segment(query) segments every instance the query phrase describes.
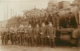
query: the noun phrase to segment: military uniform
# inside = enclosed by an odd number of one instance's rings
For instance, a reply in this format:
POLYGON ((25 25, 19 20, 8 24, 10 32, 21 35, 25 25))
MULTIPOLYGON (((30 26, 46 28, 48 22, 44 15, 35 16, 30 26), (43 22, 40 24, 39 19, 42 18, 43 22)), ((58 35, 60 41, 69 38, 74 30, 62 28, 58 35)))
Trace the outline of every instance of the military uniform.
POLYGON ((27 25, 24 29, 25 37, 24 36, 25 44, 26 45, 28 45, 28 29, 27 25))
POLYGON ((38 46, 39 46, 39 39, 40 41, 39 34, 39 26, 38 23, 34 30, 34 37, 35 45, 38 46))
POLYGON ((33 46, 33 35, 32 30, 33 30, 31 26, 32 25, 29 25, 28 30, 28 46, 33 46))
POLYGON ((2 44, 4 44, 4 37, 5 33, 3 29, 1 31, 1 36, 2 44))
POLYGON ((15 34, 14 36, 15 32, 14 34, 14 28, 12 26, 10 29, 10 39, 13 45, 15 42, 15 37, 14 39, 15 34))
POLYGON ((47 37, 49 40, 49 44, 52 48, 53 46, 54 41, 55 43, 55 29, 50 22, 49 25, 47 27, 47 37))
POLYGON ((18 32, 17 31, 17 27, 15 27, 14 30, 14 44, 17 44, 17 36, 18 32))
POLYGON ((19 31, 19 37, 20 45, 24 45, 24 26, 22 25, 21 24, 19 28, 21 28, 17 31, 19 31))
POLYGON ((8 28, 5 28, 5 33, 4 31, 5 36, 4 34, 4 40, 5 42, 3 43, 7 44, 9 39, 8 28))
POLYGON ((44 46, 45 46, 46 42, 46 28, 44 23, 43 22, 41 29, 40 28, 41 34, 41 45, 44 46))

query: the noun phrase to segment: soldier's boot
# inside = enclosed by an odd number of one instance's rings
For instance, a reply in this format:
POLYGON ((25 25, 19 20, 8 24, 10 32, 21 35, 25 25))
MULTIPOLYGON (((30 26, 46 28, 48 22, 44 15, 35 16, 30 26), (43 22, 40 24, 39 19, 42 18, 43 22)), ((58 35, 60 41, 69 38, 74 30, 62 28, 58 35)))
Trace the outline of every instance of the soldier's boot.
POLYGON ((44 39, 42 39, 41 41, 41 45, 43 48, 44 44, 44 39))
POLYGON ((2 39, 2 45, 4 45, 4 39, 2 39))
POLYGON ((46 48, 47 44, 47 39, 45 37, 44 42, 45 40, 44 45, 46 48))
POLYGON ((32 38, 30 38, 30 45, 32 48, 33 45, 32 38))
POLYGON ((29 38, 28 37, 28 47, 30 42, 29 38))

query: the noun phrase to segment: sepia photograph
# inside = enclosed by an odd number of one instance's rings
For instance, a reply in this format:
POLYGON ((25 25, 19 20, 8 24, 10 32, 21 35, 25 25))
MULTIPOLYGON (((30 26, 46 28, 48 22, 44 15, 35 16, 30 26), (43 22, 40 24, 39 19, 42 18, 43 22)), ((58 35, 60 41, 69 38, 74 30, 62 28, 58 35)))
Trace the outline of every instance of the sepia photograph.
POLYGON ((80 0, 0 0, 0 51, 80 51, 80 0))

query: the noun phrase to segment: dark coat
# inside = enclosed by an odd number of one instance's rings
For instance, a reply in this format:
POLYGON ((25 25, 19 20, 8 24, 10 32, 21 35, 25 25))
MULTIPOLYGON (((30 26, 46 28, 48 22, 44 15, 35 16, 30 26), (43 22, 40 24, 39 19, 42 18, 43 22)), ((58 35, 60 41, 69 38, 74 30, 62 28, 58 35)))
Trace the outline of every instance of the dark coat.
POLYGON ((39 37, 39 28, 34 28, 34 37, 37 37, 35 38, 39 37))
POLYGON ((53 27, 47 26, 47 37, 54 40, 55 32, 55 28, 53 27))
POLYGON ((35 36, 33 34, 33 29, 32 28, 28 28, 28 38, 35 36))
POLYGON ((46 26, 42 27, 40 29, 41 34, 41 38, 46 38, 46 26))

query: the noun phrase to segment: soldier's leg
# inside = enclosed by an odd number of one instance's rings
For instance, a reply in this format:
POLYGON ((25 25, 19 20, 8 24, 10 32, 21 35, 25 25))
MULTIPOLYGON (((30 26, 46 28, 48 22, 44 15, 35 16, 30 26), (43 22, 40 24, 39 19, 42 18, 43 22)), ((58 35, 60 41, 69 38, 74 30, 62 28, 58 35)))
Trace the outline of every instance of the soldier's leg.
POLYGON ((38 46, 42 45, 41 44, 41 39, 39 37, 37 38, 38 46))
POLYGON ((38 38, 36 38, 36 45, 38 48, 38 38))
POLYGON ((19 40, 20 46, 21 44, 21 32, 20 35, 19 40))
POLYGON ((8 40, 8 35, 6 33, 4 40, 5 38, 5 43, 7 46, 8 40))
POLYGON ((29 43, 30 39, 29 37, 28 40, 28 47, 29 45, 30 41, 29 43))
POLYGON ((17 43, 19 46, 19 36, 17 36, 17 43))
POLYGON ((51 39, 49 39, 49 47, 51 47, 51 39))
POLYGON ((8 40, 8 36, 6 34, 5 36, 5 44, 7 44, 8 40))
POLYGON ((13 35, 11 33, 11 42, 13 46, 13 35))
POLYGON ((36 47, 37 45, 37 39, 36 37, 34 41, 35 45, 36 47))
POLYGON ((32 36, 31 41, 31 46, 34 46, 34 38, 32 36))
POLYGON ((21 37, 21 45, 23 45, 24 39, 22 34, 21 37))
POLYGON ((26 36, 26 44, 28 47, 28 38, 26 36))
POLYGON ((4 44, 4 36, 3 35, 1 36, 2 44, 4 44))
POLYGON ((30 46, 32 46, 32 38, 30 36, 30 46))
POLYGON ((37 46, 37 40, 38 39, 34 38, 34 46, 37 46))
POLYGON ((41 42, 42 44, 42 48, 44 45, 44 38, 43 37, 41 42))
POLYGON ((15 40, 14 35, 13 33, 12 40, 14 46, 14 38, 15 40))
POLYGON ((41 37, 41 46, 43 46, 43 39, 41 37))

